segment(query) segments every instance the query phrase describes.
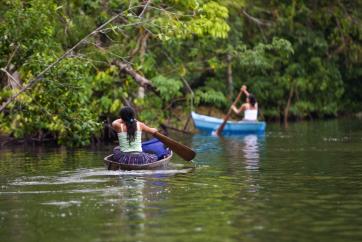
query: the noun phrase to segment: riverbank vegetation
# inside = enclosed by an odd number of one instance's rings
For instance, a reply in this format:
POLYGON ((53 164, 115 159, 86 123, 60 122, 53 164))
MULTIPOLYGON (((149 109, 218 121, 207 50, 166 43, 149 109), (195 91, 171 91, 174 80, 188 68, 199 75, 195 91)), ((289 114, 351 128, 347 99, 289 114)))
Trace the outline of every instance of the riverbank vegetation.
POLYGON ((362 91, 362 46, 362 4, 358 1, 260 1, 241 0, 237 1, 178 0, 138 1, 112 0, 15 0, 0 2, 0 101, 3 105, 0 114, 1 134, 15 138, 26 138, 40 141, 53 140, 66 145, 86 145, 93 141, 110 137, 108 125, 117 115, 121 105, 132 105, 137 111, 140 119, 156 126, 162 123, 182 129, 187 122, 190 110, 205 106, 222 111, 226 110, 242 84, 246 84, 257 97, 264 120, 303 119, 333 117, 343 113, 361 111, 362 91))

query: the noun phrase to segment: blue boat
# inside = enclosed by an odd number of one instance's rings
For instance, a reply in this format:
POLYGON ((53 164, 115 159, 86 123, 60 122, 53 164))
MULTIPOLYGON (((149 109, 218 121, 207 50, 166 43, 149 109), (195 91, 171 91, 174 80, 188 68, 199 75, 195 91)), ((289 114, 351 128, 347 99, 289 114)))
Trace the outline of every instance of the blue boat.
MULTIPOLYGON (((266 123, 261 121, 227 121, 227 122, 222 133, 224 135, 232 135, 249 134, 251 133, 256 134, 265 133, 266 123)), ((213 132, 217 130, 219 126, 223 123, 223 119, 216 118, 204 115, 202 115, 192 112, 192 118, 194 122, 196 128, 202 132, 206 132, 211 134, 213 132)))

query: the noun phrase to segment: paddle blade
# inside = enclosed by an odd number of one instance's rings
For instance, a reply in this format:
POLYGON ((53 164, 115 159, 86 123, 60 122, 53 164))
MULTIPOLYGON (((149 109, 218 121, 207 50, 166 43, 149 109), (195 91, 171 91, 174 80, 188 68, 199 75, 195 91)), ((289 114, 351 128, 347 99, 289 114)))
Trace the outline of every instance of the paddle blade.
POLYGON ((158 132, 152 134, 162 142, 174 152, 182 158, 187 161, 191 161, 196 155, 195 151, 194 151, 190 148, 158 132))

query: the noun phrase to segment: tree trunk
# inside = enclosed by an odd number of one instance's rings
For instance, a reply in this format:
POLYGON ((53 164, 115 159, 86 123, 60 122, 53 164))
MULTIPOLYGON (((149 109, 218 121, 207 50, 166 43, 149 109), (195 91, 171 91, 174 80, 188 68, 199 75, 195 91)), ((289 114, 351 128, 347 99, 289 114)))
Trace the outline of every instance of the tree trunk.
POLYGON ((231 54, 228 54, 227 57, 227 75, 228 91, 228 98, 231 100, 233 96, 233 85, 232 68, 232 58, 231 54))
POLYGON ((186 122, 183 128, 183 131, 189 132, 186 130, 188 130, 188 126, 190 121, 192 117, 191 118, 191 113, 188 117, 186 122))
POLYGON ((291 101, 294 94, 294 89, 295 89, 294 85, 294 81, 291 85, 291 86, 288 99, 287 104, 284 110, 284 123, 286 126, 287 128, 288 122, 288 118, 289 110, 291 105, 291 101))

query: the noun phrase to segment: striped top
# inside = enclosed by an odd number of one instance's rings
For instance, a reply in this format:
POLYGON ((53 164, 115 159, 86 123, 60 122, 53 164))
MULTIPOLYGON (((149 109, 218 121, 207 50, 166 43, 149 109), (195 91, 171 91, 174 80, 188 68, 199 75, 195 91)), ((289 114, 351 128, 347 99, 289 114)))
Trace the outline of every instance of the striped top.
POLYGON ((123 152, 142 152, 142 144, 141 142, 142 132, 140 129, 138 121, 137 124, 137 130, 135 133, 135 140, 132 142, 130 144, 127 138, 127 132, 123 132, 122 124, 121 127, 121 132, 117 133, 118 138, 119 142, 120 150, 123 152))

